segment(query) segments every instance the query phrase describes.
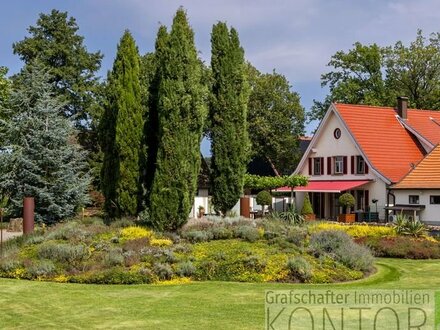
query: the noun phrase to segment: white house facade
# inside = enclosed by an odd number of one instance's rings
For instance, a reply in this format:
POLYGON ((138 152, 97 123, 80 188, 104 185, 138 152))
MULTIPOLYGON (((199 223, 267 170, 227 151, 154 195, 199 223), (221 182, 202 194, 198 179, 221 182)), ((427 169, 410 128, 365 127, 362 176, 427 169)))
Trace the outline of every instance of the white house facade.
POLYGON ((304 197, 308 193, 317 218, 336 219, 341 210, 338 204, 338 197, 345 192, 351 192, 357 201, 353 211, 357 214, 357 221, 367 220, 387 219, 394 210, 389 208, 400 203, 400 193, 394 194, 390 188, 404 178, 412 168, 422 160, 440 140, 440 112, 407 109, 406 98, 400 98, 397 109, 390 108, 341 104, 332 104, 328 110, 294 173, 309 176, 309 185, 295 188, 297 210, 302 208, 304 197))

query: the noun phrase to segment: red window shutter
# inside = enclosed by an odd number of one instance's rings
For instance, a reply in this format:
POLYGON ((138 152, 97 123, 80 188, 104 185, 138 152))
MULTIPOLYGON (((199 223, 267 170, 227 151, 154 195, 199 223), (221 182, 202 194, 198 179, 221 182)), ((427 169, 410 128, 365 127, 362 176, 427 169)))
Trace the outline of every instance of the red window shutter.
POLYGON ((310 177, 312 174, 312 158, 308 158, 308 170, 310 177))
POLYGON ((321 173, 319 174, 324 175, 324 157, 321 157, 321 173))
POLYGON ((369 168, 366 162, 365 163, 365 174, 368 174, 369 172, 369 168))
POLYGON ((327 174, 330 175, 332 174, 332 157, 327 157, 327 174))
POLYGON ((351 174, 355 174, 355 156, 351 156, 351 174))
POLYGON ((365 199, 365 210, 364 210, 365 212, 368 211, 369 205, 369 190, 365 190, 365 195, 364 193, 365 199))
POLYGON ((347 174, 347 165, 348 167, 347 160, 347 156, 343 156, 343 174, 347 174))

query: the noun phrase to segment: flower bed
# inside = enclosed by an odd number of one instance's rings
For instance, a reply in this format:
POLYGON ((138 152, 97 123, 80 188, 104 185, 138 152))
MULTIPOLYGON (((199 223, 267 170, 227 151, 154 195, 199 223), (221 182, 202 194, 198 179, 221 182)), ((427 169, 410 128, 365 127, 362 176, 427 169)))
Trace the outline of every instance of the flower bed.
POLYGON ((326 283, 360 279, 371 270, 373 260, 371 254, 357 245, 344 233, 334 235, 330 232, 321 232, 310 235, 306 227, 293 226, 281 221, 263 221, 257 222, 224 220, 208 223, 202 223, 186 227, 179 235, 169 233, 159 234, 145 228, 135 226, 124 220, 107 227, 97 218, 95 221, 73 221, 11 241, 5 247, 5 256, 0 262, 0 276, 4 277, 63 282, 110 284, 159 283, 186 283, 190 281, 208 280, 254 282, 295 282, 326 283), (315 243, 319 241, 322 246, 328 241, 339 242, 334 249, 320 250, 315 243))

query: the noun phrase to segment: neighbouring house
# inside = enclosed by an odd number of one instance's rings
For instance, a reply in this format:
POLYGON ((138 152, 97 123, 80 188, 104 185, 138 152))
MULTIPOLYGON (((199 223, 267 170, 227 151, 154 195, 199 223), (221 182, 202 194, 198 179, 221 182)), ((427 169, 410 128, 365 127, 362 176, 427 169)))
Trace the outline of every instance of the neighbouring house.
POLYGON ((440 141, 440 112, 435 111, 407 109, 407 98, 399 97, 396 108, 343 104, 331 104, 294 173, 309 176, 309 185, 295 188, 297 208, 301 210, 305 194, 308 193, 315 213, 318 218, 336 219, 341 212, 337 198, 344 192, 351 192, 357 201, 353 211, 358 214, 358 220, 362 220, 367 216, 382 219, 387 219, 397 202, 393 199, 392 187, 403 179, 440 141))
POLYGON ((440 143, 423 159, 398 183, 391 186, 391 193, 394 197, 395 202, 393 206, 387 207, 396 214, 400 212, 407 214, 410 218, 419 219, 429 224, 438 224, 440 221, 440 143))

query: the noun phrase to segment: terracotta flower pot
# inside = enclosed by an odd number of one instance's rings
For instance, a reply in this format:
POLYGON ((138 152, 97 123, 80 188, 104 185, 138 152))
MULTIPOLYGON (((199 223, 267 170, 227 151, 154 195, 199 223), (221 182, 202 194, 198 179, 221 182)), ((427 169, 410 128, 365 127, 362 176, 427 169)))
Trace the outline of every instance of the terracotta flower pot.
POLYGON ((355 214, 340 214, 338 217, 338 221, 340 222, 347 223, 354 223, 355 221, 355 214))
POLYGON ((314 214, 306 214, 305 216, 304 214, 304 219, 307 221, 312 221, 316 220, 316 215, 314 214))

